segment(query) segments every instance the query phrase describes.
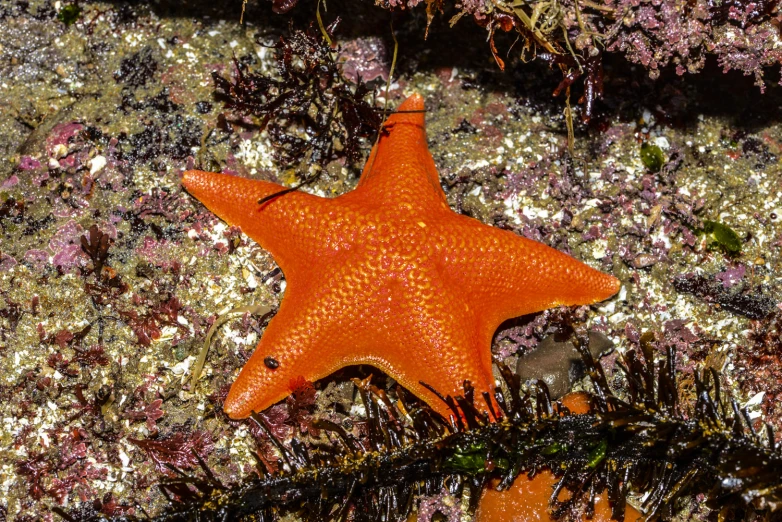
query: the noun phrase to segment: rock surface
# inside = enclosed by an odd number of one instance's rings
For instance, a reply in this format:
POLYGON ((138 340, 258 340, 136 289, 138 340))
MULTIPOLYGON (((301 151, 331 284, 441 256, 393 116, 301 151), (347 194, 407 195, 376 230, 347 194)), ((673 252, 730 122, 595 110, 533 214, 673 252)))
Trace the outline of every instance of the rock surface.
MULTIPOLYGON (((56 519, 52 509, 83 503, 106 515, 157 513, 165 501, 153 485, 164 475, 166 462, 186 471, 198 467, 195 450, 225 483, 236 483, 253 470, 255 448, 266 444, 247 422, 228 421, 220 407, 228 387, 263 333, 264 320, 247 312, 237 314, 215 333, 203 377, 193 389, 188 377, 210 326, 219 316, 244 305, 277 306, 284 293, 284 279, 269 255, 237 230, 225 226, 180 188, 181 172, 193 166, 293 184, 307 173, 276 164, 268 135, 252 124, 227 123, 221 103, 214 98, 211 74, 232 75, 233 57, 257 71, 274 72, 274 51, 266 47, 288 30, 288 15, 273 15, 270 4, 250 5, 240 25, 241 6, 183 2, 139 5, 121 2, 90 2, 66 25, 63 2, 21 1, 0 5, 0 368, 0 508, 11 520, 56 519)), ((396 18, 399 53, 389 105, 414 90, 426 94, 430 146, 452 209, 553 246, 623 280, 619 296, 597 307, 549 311, 503 324, 495 339, 495 357, 512 363, 566 323, 576 321, 607 335, 620 351, 638 345, 645 332, 658 348, 678 346, 683 371, 703 362, 724 370, 740 401, 782 430, 782 364, 780 360, 782 211, 782 91, 770 86, 762 96, 749 78, 708 65, 699 77, 681 77, 665 69, 657 80, 619 60, 605 62, 605 99, 589 127, 576 125, 574 155, 569 157, 563 98, 550 97, 561 78, 544 64, 507 60, 505 73, 498 70, 485 41, 486 33, 472 26, 449 30, 446 18, 435 18, 425 42, 426 17, 421 6, 396 18), (717 235, 702 232, 705 219, 735 231, 741 251, 730 255, 717 235), (707 293, 679 293, 675 277, 708 277, 707 293), (641 143, 657 145, 664 161, 657 169, 643 159, 641 143), (747 301, 768 303, 766 316, 752 319, 740 311, 747 301)), ((366 72, 352 60, 350 75, 371 74, 381 86, 393 48, 386 10, 329 3, 328 22, 339 14, 350 20, 335 37, 345 53, 370 57, 366 72)), ((306 189, 325 196, 343 193, 355 185, 360 164, 333 163, 306 189)), ((321 381, 318 408, 351 407, 350 373, 321 381)), ((284 403, 270 411, 282 438, 308 423, 289 417, 284 403)), ((290 13, 296 28, 306 28, 313 14, 300 4, 290 13)))

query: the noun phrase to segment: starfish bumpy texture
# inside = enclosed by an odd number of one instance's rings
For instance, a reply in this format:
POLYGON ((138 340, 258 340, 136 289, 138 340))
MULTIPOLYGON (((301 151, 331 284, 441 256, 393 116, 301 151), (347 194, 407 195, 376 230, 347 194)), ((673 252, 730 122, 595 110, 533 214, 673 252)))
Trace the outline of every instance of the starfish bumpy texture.
POLYGON ((463 382, 469 379, 478 393, 495 390, 490 345, 495 329, 505 320, 560 305, 592 304, 616 294, 620 281, 547 246, 455 213, 448 207, 426 139, 422 97, 413 94, 386 121, 378 143, 374 146, 356 189, 337 198, 327 199, 295 191, 258 203, 265 198, 286 189, 278 184, 201 171, 186 171, 183 182, 188 191, 229 224, 236 225, 272 254, 284 273, 288 285, 277 316, 272 319, 256 349, 231 388, 223 409, 231 418, 244 418, 286 397, 299 376, 312 382, 348 365, 367 364, 378 367, 447 418, 448 409, 421 381, 446 396, 463 394, 463 382))

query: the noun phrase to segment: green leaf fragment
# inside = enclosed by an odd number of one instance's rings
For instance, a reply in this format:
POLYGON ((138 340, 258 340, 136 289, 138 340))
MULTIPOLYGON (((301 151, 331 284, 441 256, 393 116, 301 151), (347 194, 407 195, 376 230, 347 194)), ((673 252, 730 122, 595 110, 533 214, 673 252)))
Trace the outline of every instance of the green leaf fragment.
POLYGON ((663 152, 660 147, 647 142, 644 142, 641 147, 640 154, 641 160, 645 167, 651 172, 659 172, 664 164, 665 162, 665 157, 663 152))
POLYGON ((508 459, 504 458, 499 458, 494 461, 495 467, 497 469, 502 471, 506 471, 510 469, 511 465, 510 461, 508 459))
POLYGON ((81 9, 78 5, 74 4, 65 4, 60 10, 57 15, 58 20, 59 20, 67 26, 71 25, 77 21, 81 14, 81 9))
POLYGON ((562 443, 555 442, 541 450, 541 454, 547 456, 556 454, 566 448, 562 443))
POLYGON ((446 467, 461 473, 474 474, 485 471, 486 467, 486 444, 481 442, 468 445, 469 446, 458 446, 452 455, 446 459, 446 467))
POLYGON ((727 253, 733 255, 740 253, 741 249, 741 241, 737 233, 728 226, 718 222, 708 220, 704 220, 704 231, 709 237, 711 244, 720 247, 727 253))
POLYGON ((589 456, 588 467, 593 468, 597 466, 601 462, 605 459, 607 451, 608 442, 604 439, 596 446, 590 451, 589 456))

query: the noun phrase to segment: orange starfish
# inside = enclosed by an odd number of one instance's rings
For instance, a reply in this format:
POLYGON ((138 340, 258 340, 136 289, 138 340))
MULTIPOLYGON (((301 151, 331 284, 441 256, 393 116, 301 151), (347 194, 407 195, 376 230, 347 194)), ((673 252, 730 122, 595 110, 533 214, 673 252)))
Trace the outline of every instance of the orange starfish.
POLYGON ((265 409, 290 394, 292 384, 302 377, 312 382, 348 365, 369 364, 380 369, 445 416, 449 410, 421 381, 445 395, 463 394, 463 381, 469 379, 478 393, 495 389, 490 346, 494 331, 503 320, 560 305, 592 304, 612 296, 619 288, 619 281, 547 246, 455 213, 448 207, 426 139, 422 96, 412 95, 398 108, 400 112, 388 117, 378 144, 373 149, 356 189, 331 200, 300 192, 291 192, 259 204, 260 200, 286 188, 269 182, 199 171, 185 171, 183 182, 187 190, 229 224, 236 225, 273 255, 286 277, 287 287, 277 315, 269 324, 256 349, 231 388, 223 408, 230 417, 238 419, 265 409))

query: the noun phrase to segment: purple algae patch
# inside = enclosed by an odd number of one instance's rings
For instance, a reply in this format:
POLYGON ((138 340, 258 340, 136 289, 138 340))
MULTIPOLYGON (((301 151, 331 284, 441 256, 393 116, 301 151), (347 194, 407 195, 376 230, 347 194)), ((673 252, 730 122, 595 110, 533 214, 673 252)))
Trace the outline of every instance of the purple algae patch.
POLYGON ((49 259, 50 255, 48 251, 37 249, 31 249, 24 253, 23 260, 30 264, 37 270, 41 270, 49 263, 49 259))
POLYGON ((84 232, 83 227, 74 221, 70 219, 66 224, 62 225, 57 231, 49 243, 49 249, 53 252, 52 263, 55 267, 59 267, 68 273, 78 266, 86 266, 86 257, 81 248, 80 239, 84 232))
POLYGON ((7 254, 0 252, 0 272, 8 271, 18 264, 15 258, 7 254))
POLYGON ((29 156, 22 156, 18 168, 22 170, 33 170, 37 169, 41 167, 41 163, 36 159, 29 156))
POLYGON ((420 503, 418 510, 418 520, 422 522, 429 522, 433 520, 444 520, 448 522, 457 522, 461 520, 462 512, 461 508, 458 502, 445 500, 450 496, 447 490, 444 488, 440 494, 424 498, 420 503))
POLYGON ((378 37, 367 37, 346 41, 341 46, 340 59, 344 61, 342 65, 342 75, 353 83, 358 83, 359 79, 367 83, 380 77, 386 82, 388 78, 389 64, 387 49, 382 39, 378 37))
POLYGON ((75 122, 60 123, 54 127, 48 136, 46 142, 47 154, 52 155, 56 146, 63 144, 68 144, 70 140, 78 134, 83 128, 82 124, 75 122))
POLYGON ((15 175, 11 175, 10 177, 5 180, 1 185, 0 183, 0 189, 9 189, 15 186, 19 183, 19 178, 15 175))
POLYGON ((722 283, 723 288, 731 288, 742 280, 746 271, 746 265, 738 265, 738 266, 731 268, 725 270, 716 274, 715 278, 722 283))

